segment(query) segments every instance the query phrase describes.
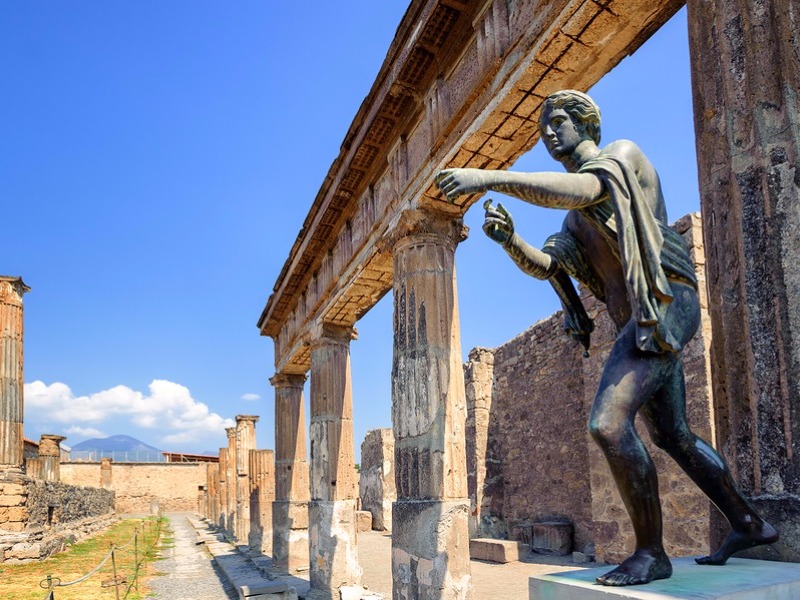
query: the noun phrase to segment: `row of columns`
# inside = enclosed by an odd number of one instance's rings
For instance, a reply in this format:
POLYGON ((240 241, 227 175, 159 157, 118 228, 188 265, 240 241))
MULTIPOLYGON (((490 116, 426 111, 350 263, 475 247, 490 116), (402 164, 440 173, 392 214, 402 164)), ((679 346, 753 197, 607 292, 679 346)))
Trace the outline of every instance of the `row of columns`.
MULTIPOLYGON (((393 508, 392 566, 395 598, 441 598, 445 589, 449 598, 469 598, 468 509, 464 428, 466 412, 455 275, 454 254, 457 244, 466 237, 462 219, 428 210, 406 210, 388 243, 394 255, 394 333, 392 379, 392 398, 398 499, 393 508)), ((362 570, 357 561, 356 519, 358 487, 354 461, 353 413, 350 353, 350 342, 357 338, 354 326, 321 322, 312 330, 310 380, 310 469, 305 460, 306 453, 303 387, 307 376, 303 373, 278 373, 270 380, 275 389, 276 500, 273 506, 274 565, 292 573, 309 567, 312 599, 337 599, 341 587, 360 585, 362 570)))

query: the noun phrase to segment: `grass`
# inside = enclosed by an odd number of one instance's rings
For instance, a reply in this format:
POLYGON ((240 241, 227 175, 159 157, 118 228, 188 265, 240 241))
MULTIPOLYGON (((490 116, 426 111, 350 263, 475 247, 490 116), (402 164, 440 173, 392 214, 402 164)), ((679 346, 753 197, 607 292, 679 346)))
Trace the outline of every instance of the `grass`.
MULTIPOLYGON (((43 588, 39 584, 50 574, 56 582, 67 583, 77 580, 91 571, 109 554, 112 544, 117 548, 114 554, 118 581, 125 581, 119 587, 119 599, 142 600, 144 590, 142 579, 153 570, 149 564, 157 555, 156 536, 159 531, 155 521, 136 519, 126 519, 115 524, 105 532, 71 546, 65 551, 43 561, 17 565, 0 565, 0 597, 4 600, 44 600, 48 594, 46 581, 43 588), (138 551, 138 558, 145 561, 138 574, 139 592, 132 586, 135 569, 135 546, 138 551), (138 528, 136 545, 132 539, 138 528)), ((100 570, 84 581, 70 586, 53 588, 55 600, 116 600, 112 561, 110 557, 100 570)), ((166 519, 161 519, 162 529, 166 519)))

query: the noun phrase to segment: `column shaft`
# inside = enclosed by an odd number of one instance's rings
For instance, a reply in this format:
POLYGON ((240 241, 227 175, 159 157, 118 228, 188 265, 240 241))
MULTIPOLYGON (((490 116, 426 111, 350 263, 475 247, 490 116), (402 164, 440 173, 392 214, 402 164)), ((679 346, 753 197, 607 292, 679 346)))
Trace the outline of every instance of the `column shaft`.
POLYGON ((236 461, 237 457, 236 438, 236 427, 226 428, 226 433, 228 437, 228 447, 227 452, 226 475, 227 502, 226 511, 226 530, 230 536, 236 537, 236 509, 238 498, 238 493, 236 461))
POLYGON ((24 457, 23 424, 23 305, 22 298, 25 292, 31 290, 18 278, 0 276, 0 469, 21 469, 24 457))
POLYGON ((47 481, 60 481, 60 461, 61 455, 60 443, 67 438, 59 435, 44 434, 40 437, 39 456, 41 460, 41 472, 40 477, 47 481))
POLYGON ((303 388, 306 376, 302 374, 284 374, 278 373, 270 381, 275 388, 275 501, 273 505, 273 564, 277 569, 292 573, 307 569, 309 564, 308 527, 309 473, 306 457, 306 444, 303 388))
POLYGON ((417 598, 422 600, 470 598, 470 579, 465 440, 466 403, 461 353, 454 257, 455 246, 464 236, 462 221, 419 210, 409 210, 403 214, 395 232, 394 255, 394 343, 392 377, 392 404, 396 462, 395 467, 398 499, 393 510, 392 566, 394 598, 417 598))
POLYGON ((219 481, 219 494, 218 511, 216 524, 224 530, 228 530, 228 517, 227 513, 228 499, 227 474, 228 448, 219 448, 219 465, 218 469, 219 481))
POLYGON ((275 497, 274 466, 274 450, 251 450, 249 454, 251 487, 250 496, 251 522, 249 544, 251 551, 270 556, 273 554, 272 529, 272 508, 275 497))
POLYGON ((338 598, 340 587, 359 585, 362 571, 358 563, 355 516, 357 492, 357 481, 354 463, 354 449, 352 411, 352 394, 349 345, 354 336, 354 328, 326 324, 319 327, 311 346, 311 500, 309 507, 310 574, 312 597, 321 599, 338 598))
POLYGON ((236 445, 237 449, 236 464, 237 488, 236 519, 236 536, 241 544, 249 544, 250 530, 250 494, 251 490, 250 473, 250 451, 256 449, 256 442, 255 425, 258 420, 258 416, 248 415, 236 415, 236 445))
POLYGON ((794 456, 800 436, 800 181, 800 70, 797 54, 800 43, 800 15, 795 1, 692 0, 688 2, 695 123, 711 317, 713 335, 711 353, 717 432, 720 447, 742 487, 782 533, 781 541, 754 554, 780 560, 800 561, 800 534, 793 533, 800 514, 800 461, 794 456))

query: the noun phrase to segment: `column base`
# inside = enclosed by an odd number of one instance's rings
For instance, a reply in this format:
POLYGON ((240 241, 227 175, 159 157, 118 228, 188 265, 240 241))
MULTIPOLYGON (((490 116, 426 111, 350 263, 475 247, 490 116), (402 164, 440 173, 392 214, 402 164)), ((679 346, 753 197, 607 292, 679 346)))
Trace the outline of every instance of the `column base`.
POLYGON ((469 541, 468 524, 469 499, 455 500, 400 500, 394 503, 392 517, 392 558, 393 598, 397 600, 468 600, 472 598, 470 587, 469 541))
POLYGON ((315 600, 331 600, 339 598, 339 588, 360 585, 362 570, 358 562, 356 534, 356 500, 341 500, 339 501, 310 501, 309 506, 309 541, 311 566, 309 576, 311 588, 307 598, 315 600))
POLYGON ((290 501, 276 501, 272 503, 273 566, 276 571, 291 574, 309 570, 308 508, 308 502, 290 501))

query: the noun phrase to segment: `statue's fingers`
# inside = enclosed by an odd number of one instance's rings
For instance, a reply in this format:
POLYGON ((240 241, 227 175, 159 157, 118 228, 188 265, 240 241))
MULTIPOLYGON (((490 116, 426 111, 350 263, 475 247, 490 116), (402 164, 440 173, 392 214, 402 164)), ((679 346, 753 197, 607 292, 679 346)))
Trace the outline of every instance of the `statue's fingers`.
POLYGON ((484 201, 483 206, 484 210, 488 213, 492 208, 492 199, 488 199, 484 201))
POLYGON ((504 220, 497 218, 487 217, 484 221, 484 226, 483 224, 484 229, 490 226, 494 228, 503 227, 507 226, 504 220))
POLYGON ((434 179, 435 183, 439 184, 443 179, 451 174, 452 170, 450 169, 445 169, 438 172, 434 179))
POLYGON ((497 208, 498 212, 505 217, 506 217, 511 220, 511 215, 503 205, 502 203, 498 203, 497 208))

